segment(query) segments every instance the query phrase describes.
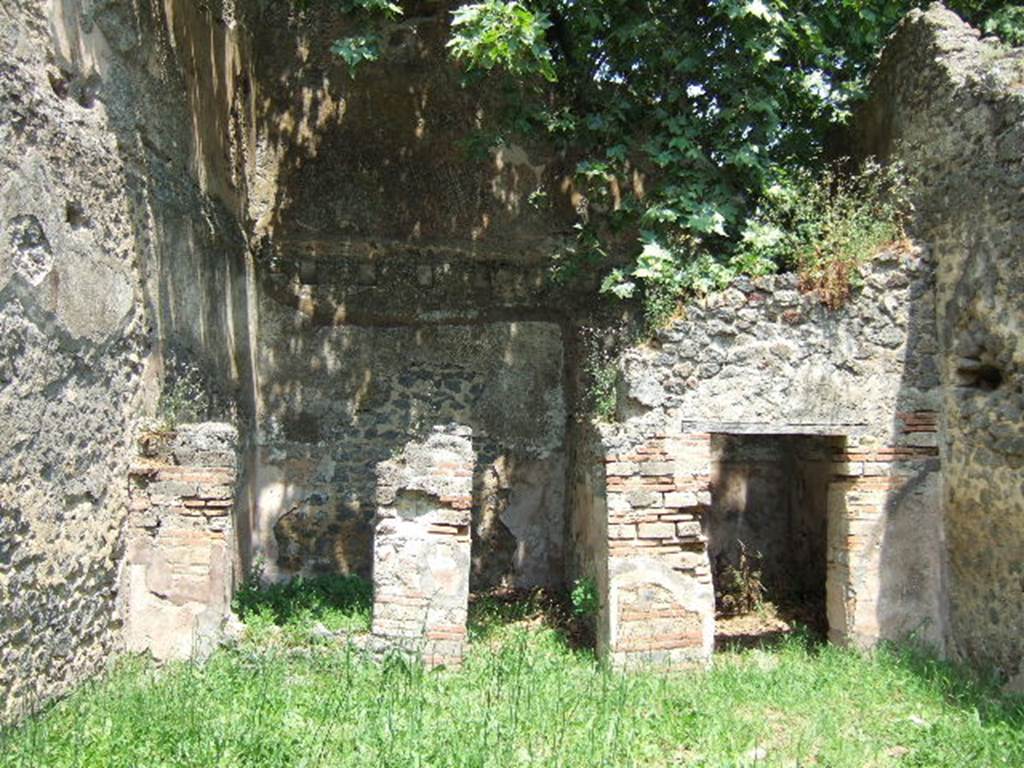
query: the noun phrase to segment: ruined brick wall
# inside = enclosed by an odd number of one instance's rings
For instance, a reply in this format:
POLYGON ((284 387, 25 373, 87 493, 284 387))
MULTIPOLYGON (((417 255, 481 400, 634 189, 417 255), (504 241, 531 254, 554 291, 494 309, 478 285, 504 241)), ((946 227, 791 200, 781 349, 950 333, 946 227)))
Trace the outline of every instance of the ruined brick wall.
POLYGON ((632 435, 620 440, 610 435, 606 440, 605 470, 607 478, 608 547, 606 613, 597 649, 619 667, 638 662, 677 666, 707 658, 713 649, 714 599, 710 564, 701 523, 705 508, 710 504, 711 452, 709 433, 667 436, 656 432, 637 440, 632 435))
POLYGON ((880 254, 868 265, 861 290, 842 310, 830 311, 813 295, 799 292, 791 274, 740 282, 687 307, 683 317, 659 333, 651 344, 629 350, 621 361, 617 421, 598 428, 606 481, 609 551, 607 641, 610 653, 641 657, 672 643, 675 658, 700 658, 709 651, 706 620, 713 615, 707 548, 701 528, 713 491, 711 435, 820 435, 837 441, 830 457, 828 579, 835 639, 868 644, 880 637, 900 637, 912 632, 941 648, 945 639, 943 588, 943 538, 939 494, 937 408, 941 400, 937 370, 932 268, 927 254, 917 249, 880 254), (693 626, 670 640, 653 623, 645 636, 640 624, 629 635, 615 634, 623 621, 615 616, 620 585, 642 583, 645 577, 658 588, 651 592, 650 611, 685 611, 693 626), (675 607, 660 607, 667 594, 675 594, 675 607))
POLYGON ((918 177, 916 236, 928 243, 936 262, 936 302, 943 398, 936 404, 945 439, 941 441, 945 522, 949 553, 950 624, 954 650, 962 657, 1015 674, 1024 659, 1024 492, 1020 481, 1024 460, 1024 349, 1020 342, 1024 300, 1022 193, 1024 186, 1024 51, 1007 49, 980 35, 938 4, 909 14, 888 45, 872 85, 873 97, 857 120, 864 152, 899 159, 918 177))
POLYGON ((233 525, 238 459, 238 432, 230 424, 204 423, 182 426, 171 432, 145 432, 140 439, 140 455, 131 467, 130 499, 125 570, 126 647, 130 651, 148 653, 158 659, 185 659, 208 654, 221 638, 221 628, 228 614, 234 587, 235 538, 233 525))
MULTIPOLYGON (((502 582, 523 586, 560 583, 563 575, 565 452, 562 336, 558 325, 544 322, 493 323, 381 328, 345 326, 309 327, 290 333, 267 329, 262 346, 261 416, 255 478, 258 485, 254 546, 266 557, 269 575, 340 571, 370 575, 372 520, 376 512, 374 465, 410 440, 421 439, 436 425, 457 421, 471 426, 478 460, 472 480, 474 505, 474 583, 483 586, 502 582)), ((268 311, 260 319, 268 328, 268 311)))
POLYGON ((473 477, 475 465, 471 428, 455 425, 438 425, 423 442, 407 443, 395 457, 377 465, 377 514, 374 522, 373 561, 374 604, 372 634, 386 646, 417 654, 429 665, 461 664, 466 638, 470 572, 470 531, 473 477))

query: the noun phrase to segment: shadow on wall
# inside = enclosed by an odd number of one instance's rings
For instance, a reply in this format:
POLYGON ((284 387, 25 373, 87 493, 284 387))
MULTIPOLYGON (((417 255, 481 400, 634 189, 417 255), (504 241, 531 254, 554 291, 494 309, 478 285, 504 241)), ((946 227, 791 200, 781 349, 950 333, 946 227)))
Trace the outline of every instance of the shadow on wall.
POLYGON ((882 639, 910 639, 928 646, 945 656, 948 639, 947 551, 944 530, 941 465, 939 457, 941 390, 935 304, 935 267, 932 254, 926 250, 921 252, 922 267, 908 285, 905 277, 894 274, 887 278, 886 288, 905 291, 907 311, 906 337, 900 383, 888 446, 895 460, 888 471, 894 482, 887 495, 882 522, 869 531, 866 546, 878 552, 879 564, 875 619, 882 639))
MULTIPOLYGON (((288 4, 246 5, 253 41, 251 154, 247 171, 247 217, 261 243, 258 256, 258 443, 254 449, 248 518, 238 528, 252 531, 242 553, 265 564, 269 578, 310 571, 369 572, 374 465, 435 424, 455 420, 471 424, 479 460, 474 483, 474 585, 509 582, 522 587, 562 579, 565 404, 560 332, 550 313, 526 312, 506 301, 499 310, 446 305, 439 311, 365 312, 343 299, 326 317, 317 284, 333 272, 343 294, 353 283, 373 287, 360 297, 370 306, 394 300, 373 278, 383 272, 376 260, 397 262, 408 257, 408 245, 441 246, 470 257, 520 262, 546 255, 545 242, 564 231, 572 210, 556 162, 537 162, 544 148, 508 146, 492 151, 479 142, 499 108, 501 84, 466 88, 445 52, 451 4, 427 2, 405 6, 406 15, 390 26, 381 62, 361 64, 355 78, 330 50, 332 41, 352 31, 343 14, 323 6, 298 14, 288 4), (273 260, 282 247, 321 260, 362 261, 340 278, 330 265, 307 269, 305 262, 283 292, 272 286, 273 260), (543 208, 526 205, 532 192, 549 189, 543 208), (380 314, 399 325, 357 325, 353 319, 380 324, 380 314)), ((427 273, 425 292, 454 266, 447 261, 416 266, 427 273)), ((478 274, 461 281, 480 294, 492 289, 491 276, 478 274)), ((422 287, 421 273, 414 271, 403 280, 422 287)), ((451 295, 448 283, 431 297, 451 295)))
POLYGON ((836 439, 822 436, 778 435, 724 435, 712 435, 712 503, 705 520, 719 612, 723 610, 722 599, 748 586, 742 583, 722 584, 730 576, 741 582, 747 574, 743 566, 756 573, 768 600, 776 605, 801 604, 825 606, 827 499, 836 439))
POLYGON ((294 328, 292 312, 265 300, 261 314, 259 442, 254 473, 254 505, 250 512, 251 556, 264 562, 270 579, 301 572, 354 572, 368 577, 372 559, 372 523, 375 513, 376 466, 408 443, 426 437, 435 425, 457 422, 471 426, 476 463, 473 480, 473 586, 507 583, 518 587, 562 582, 566 417, 561 329, 553 323, 521 322, 375 328, 350 326, 294 328))
MULTIPOLYGON (((154 326, 148 399, 154 400, 163 376, 163 352, 172 346, 205 372, 220 390, 232 393, 247 415, 252 411, 252 373, 249 311, 251 286, 247 264, 245 234, 241 225, 246 189, 243 163, 246 101, 249 97, 246 39, 229 21, 188 2, 108 4, 86 14, 76 0, 61 0, 52 18, 58 62, 53 89, 73 94, 90 82, 114 132, 125 175, 124 184, 132 206, 133 245, 141 275, 147 314, 154 326)), ((81 217, 89 215, 87 201, 81 217)))
POLYGON ((134 420, 156 401, 161 385, 164 352, 172 340, 244 405, 250 380, 245 239, 236 218, 245 189, 234 181, 229 148, 241 44, 237 33, 192 2, 23 2, 3 3, 0 41, 4 62, 0 153, 7 168, 2 196, 4 253, 0 260, 1 369, 4 446, 0 504, 18 516, 2 587, 0 719, 35 706, 98 669, 121 644, 121 571, 134 420))
POLYGON ((1024 232, 1019 210, 1024 148, 1020 127, 1024 122, 1024 101, 1021 97, 1020 49, 1008 49, 974 30, 936 2, 926 9, 911 11, 888 44, 871 85, 872 96, 855 120, 862 153, 900 159, 908 169, 927 169, 915 203, 917 234, 931 246, 937 265, 936 309, 940 341, 942 498, 948 559, 949 627, 953 653, 975 663, 994 666, 1013 676, 1024 660, 1024 557, 1024 489, 1019 482, 1024 461, 1024 349, 1019 342, 1024 300, 1019 289, 1024 277, 1020 248, 1024 232))
POLYGON ((531 160, 531 156, 550 155, 541 148, 510 145, 491 150, 487 137, 501 106, 503 84, 491 77, 487 87, 465 87, 444 46, 449 32, 450 3, 420 2, 406 5, 405 15, 388 26, 381 61, 361 64, 355 77, 330 49, 333 40, 352 33, 351 23, 336 9, 320 6, 298 15, 289 4, 275 3, 251 11, 255 58, 254 128, 256 140, 249 213, 258 233, 292 239, 459 244, 463 249, 500 251, 520 256, 540 239, 565 231, 564 220, 572 211, 557 162, 531 160), (529 206, 530 194, 547 189, 545 207, 529 206))

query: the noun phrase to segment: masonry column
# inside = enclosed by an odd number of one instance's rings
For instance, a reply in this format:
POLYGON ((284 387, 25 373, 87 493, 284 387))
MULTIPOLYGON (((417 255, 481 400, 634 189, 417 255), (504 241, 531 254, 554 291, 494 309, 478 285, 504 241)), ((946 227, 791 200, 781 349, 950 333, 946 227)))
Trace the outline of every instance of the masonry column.
POLYGON ((378 465, 377 514, 374 537, 374 587, 373 634, 391 647, 419 654, 428 665, 461 663, 464 651, 469 589, 472 480, 475 461, 470 428, 459 426, 436 427, 425 441, 407 444, 400 455, 378 465))
POLYGON ((187 424, 173 431, 150 431, 140 438, 140 456, 130 470, 130 505, 127 563, 126 637, 129 651, 149 652, 157 659, 187 658, 208 653, 219 642, 221 629, 230 609, 233 567, 232 515, 237 475, 237 432, 233 426, 220 423, 187 424))
POLYGON ((706 541, 702 531, 703 514, 710 502, 711 459, 709 434, 702 433, 671 436, 660 434, 617 444, 606 456, 608 523, 608 595, 601 608, 605 613, 599 647, 618 666, 646 663, 680 666, 708 659, 714 647, 714 597, 706 541))
POLYGON ((851 437, 833 456, 833 475, 828 494, 827 606, 830 641, 869 648, 882 638, 896 640, 912 634, 942 650, 944 638, 940 589, 942 564, 940 487, 937 442, 937 413, 930 411, 897 413, 894 434, 886 442, 874 437, 851 437))

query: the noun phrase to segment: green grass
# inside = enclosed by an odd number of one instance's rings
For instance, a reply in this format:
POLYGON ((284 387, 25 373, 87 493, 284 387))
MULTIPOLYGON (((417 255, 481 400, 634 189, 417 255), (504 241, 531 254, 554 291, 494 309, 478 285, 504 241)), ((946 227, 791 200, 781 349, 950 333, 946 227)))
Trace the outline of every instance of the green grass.
POLYGON ((315 627, 319 625, 331 632, 359 633, 370 630, 372 603, 372 584, 358 576, 332 575, 299 577, 287 582, 262 585, 257 576, 252 576, 243 584, 234 597, 233 608, 246 624, 251 639, 269 642, 280 639, 291 645, 299 645, 308 641, 315 627))
POLYGON ((428 671, 395 658, 376 664, 350 649, 328 646, 289 648, 250 640, 219 652, 204 664, 180 663, 159 668, 138 659, 123 661, 109 673, 0 738, 0 766, 248 766, 748 766, 1024 766, 1024 710, 1021 703, 1001 698, 992 685, 912 650, 884 649, 870 656, 793 638, 771 649, 719 654, 709 672, 619 674, 602 667, 588 651, 572 650, 562 634, 547 622, 540 602, 520 605, 485 599, 474 608, 473 647, 462 669, 428 671))

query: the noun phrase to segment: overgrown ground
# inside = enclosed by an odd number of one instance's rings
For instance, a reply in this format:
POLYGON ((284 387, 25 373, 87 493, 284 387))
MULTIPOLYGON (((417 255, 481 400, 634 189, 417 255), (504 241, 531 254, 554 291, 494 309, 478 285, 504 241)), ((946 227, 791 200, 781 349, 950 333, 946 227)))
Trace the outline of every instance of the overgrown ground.
POLYGON ((632 766, 1024 766, 1024 702, 1001 698, 994 686, 915 651, 888 649, 870 656, 815 643, 798 634, 767 648, 719 652, 710 670, 674 674, 610 672, 567 639, 565 615, 546 601, 481 600, 473 607, 472 652, 461 670, 425 670, 397 659, 375 664, 325 638, 317 611, 326 607, 349 617, 331 619, 351 629, 366 618, 365 603, 336 604, 319 598, 293 612, 289 599, 277 599, 283 629, 274 630, 266 609, 250 607, 249 618, 256 631, 234 648, 220 651, 205 664, 181 663, 159 669, 139 659, 121 663, 107 675, 0 738, 0 766, 204 766, 632 766))

